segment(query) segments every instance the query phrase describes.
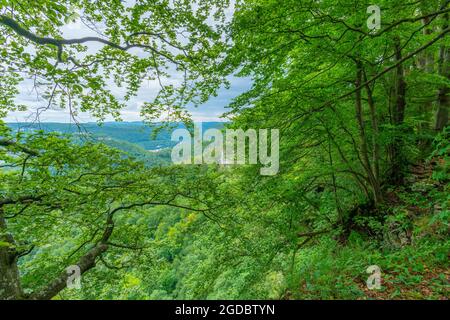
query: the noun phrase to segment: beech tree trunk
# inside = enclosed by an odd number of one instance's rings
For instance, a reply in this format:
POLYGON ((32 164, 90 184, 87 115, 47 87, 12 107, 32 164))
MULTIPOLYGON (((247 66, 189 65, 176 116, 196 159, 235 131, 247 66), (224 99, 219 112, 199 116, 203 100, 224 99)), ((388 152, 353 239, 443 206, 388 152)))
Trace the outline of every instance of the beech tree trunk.
MULTIPOLYGON (((64 271, 54 280, 45 287, 39 290, 30 296, 29 299, 34 300, 49 300, 56 296, 60 292, 67 287, 67 281, 70 275, 65 271, 64 271)), ((95 267, 96 263, 96 259, 104 253, 108 248, 107 244, 100 243, 87 252, 76 264, 80 267, 81 275, 85 274, 86 272, 95 267)))
POLYGON ((17 300, 23 298, 23 293, 21 288, 19 271, 17 265, 18 255, 15 249, 15 243, 13 238, 7 231, 7 226, 1 206, 0 209, 0 300, 17 300))
MULTIPOLYGON (((402 185, 404 181, 404 173, 405 159, 403 153, 403 136, 405 132, 402 127, 404 123, 404 118, 406 106, 406 94, 407 86, 404 77, 404 71, 403 64, 401 63, 397 66, 396 73, 394 96, 394 104, 392 117, 395 128, 395 135, 393 141, 389 146, 391 166, 390 175, 390 181, 395 185, 402 185)), ((401 61, 403 57, 402 56, 400 38, 397 37, 394 39, 395 43, 395 53, 396 61, 401 61)))
POLYGON ((362 91, 361 87, 363 78, 363 66, 361 62, 357 60, 356 66, 357 70, 355 83, 355 87, 359 88, 356 92, 355 109, 357 122, 358 124, 360 139, 360 146, 362 163, 373 194, 373 197, 375 204, 380 204, 383 200, 381 189, 380 185, 381 185, 376 173, 373 169, 372 165, 370 161, 369 154, 368 144, 364 120, 363 110, 362 105, 362 91))
MULTIPOLYGON (((449 121, 450 98, 449 97, 450 91, 448 86, 444 85, 439 91, 438 95, 438 99, 437 103, 438 107, 436 114, 434 129, 437 131, 441 131, 448 125, 449 121)), ((439 61, 438 66, 440 75, 450 80, 450 55, 448 47, 443 44, 440 48, 439 57, 439 61)), ((448 14, 444 16, 445 22, 444 29, 448 28, 448 14)))

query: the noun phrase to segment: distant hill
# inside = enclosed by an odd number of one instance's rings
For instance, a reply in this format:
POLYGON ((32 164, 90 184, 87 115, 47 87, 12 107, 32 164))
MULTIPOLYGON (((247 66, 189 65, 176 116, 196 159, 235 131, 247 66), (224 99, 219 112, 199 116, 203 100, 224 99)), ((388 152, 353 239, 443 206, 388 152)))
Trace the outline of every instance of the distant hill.
MULTIPOLYGON (((81 124, 81 129, 74 124, 60 123, 42 123, 38 124, 22 123, 8 123, 8 126, 15 131, 28 131, 43 130, 46 132, 56 132, 66 134, 78 134, 87 132, 95 138, 102 140, 112 139, 125 141, 137 145, 146 150, 158 150, 172 147, 177 143, 171 141, 171 131, 163 130, 158 134, 156 138, 152 138, 153 129, 147 124, 140 122, 107 122, 100 125, 93 123, 89 123, 81 124)), ((219 122, 206 122, 202 124, 204 130, 211 128, 222 128, 225 123, 219 122)), ((180 128, 185 126, 176 123, 174 126, 180 128)))
MULTIPOLYGON (((171 133, 173 129, 185 127, 181 124, 174 124, 171 130, 162 129, 155 138, 152 135, 154 129, 147 124, 140 122, 107 122, 100 125, 96 123, 82 123, 79 128, 76 124, 60 123, 41 123, 37 124, 25 123, 8 123, 7 125, 14 131, 29 132, 41 130, 48 132, 55 132, 74 136, 87 135, 95 141, 101 142, 107 145, 121 150, 136 158, 140 159, 151 165, 165 164, 170 162, 170 150, 177 142, 171 141, 171 133)), ((202 125, 204 130, 211 128, 223 128, 224 122, 204 122, 202 125)))

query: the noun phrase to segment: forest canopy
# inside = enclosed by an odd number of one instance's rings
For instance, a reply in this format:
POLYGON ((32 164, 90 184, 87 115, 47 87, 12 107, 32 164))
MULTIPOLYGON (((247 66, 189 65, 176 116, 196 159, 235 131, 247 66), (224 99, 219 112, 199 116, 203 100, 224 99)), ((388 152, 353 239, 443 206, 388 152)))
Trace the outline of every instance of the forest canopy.
POLYGON ((448 299, 449 158, 450 154, 449 99, 450 78, 449 29, 450 0, 405 1, 378 0, 379 17, 371 1, 247 0, 155 1, 40 0, 28 1, 0 0, 0 299, 388 299, 448 299), (153 100, 142 103, 141 118, 149 125, 193 124, 192 110, 228 88, 232 78, 248 79, 251 88, 228 102, 225 128, 246 130, 279 129, 280 135, 278 175, 260 176, 260 165, 173 165, 165 154, 149 157, 146 150, 110 139, 94 139, 84 131, 78 115, 86 112, 100 123, 111 117, 120 122, 121 114, 146 81, 158 83, 153 100), (35 124, 46 111, 67 110, 79 129, 79 135, 35 130, 16 130, 4 120, 10 112, 33 111, 35 124), (96 36, 65 37, 64 28, 74 21, 82 21, 96 36), (23 81, 29 81, 41 104, 37 109, 19 100, 23 81), (367 268, 374 265, 382 270, 382 288, 374 291, 366 288, 367 268), (82 288, 67 288, 70 276, 66 268, 76 265, 81 273, 82 288))

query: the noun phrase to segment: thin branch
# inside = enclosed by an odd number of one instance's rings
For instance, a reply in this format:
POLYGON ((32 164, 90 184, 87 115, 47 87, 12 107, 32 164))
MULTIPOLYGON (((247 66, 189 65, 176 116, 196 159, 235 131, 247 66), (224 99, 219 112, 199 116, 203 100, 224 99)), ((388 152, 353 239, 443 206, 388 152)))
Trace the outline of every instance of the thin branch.
POLYGON ((15 141, 4 139, 0 139, 0 146, 7 147, 12 147, 16 148, 22 152, 30 155, 31 156, 39 156, 39 153, 35 150, 30 149, 26 147, 15 141))

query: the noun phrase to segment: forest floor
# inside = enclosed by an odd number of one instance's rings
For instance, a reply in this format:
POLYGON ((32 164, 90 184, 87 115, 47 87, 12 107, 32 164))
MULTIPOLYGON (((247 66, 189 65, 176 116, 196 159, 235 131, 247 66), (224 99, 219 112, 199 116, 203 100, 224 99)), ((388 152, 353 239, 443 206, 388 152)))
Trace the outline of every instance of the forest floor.
MULTIPOLYGON (((448 184, 442 183, 433 179, 433 173, 436 163, 422 164, 411 167, 411 173, 408 178, 406 187, 392 190, 388 195, 388 206, 404 209, 409 221, 409 225, 405 233, 406 238, 404 244, 400 239, 398 254, 402 252, 405 246, 414 246, 414 242, 420 242, 425 237, 429 237, 428 241, 439 240, 439 227, 444 227, 445 220, 439 221, 439 218, 446 218, 449 214, 443 215, 442 204, 436 201, 436 193, 442 196, 448 193, 448 184)), ((433 263, 435 259, 427 259, 427 257, 418 257, 417 262, 412 252, 411 256, 405 256, 394 269, 385 271, 381 281, 382 285, 380 290, 369 290, 365 283, 360 283, 360 287, 364 294, 364 299, 437 299, 448 300, 450 296, 450 271, 447 264, 433 263), (398 270, 400 266, 402 270, 398 270)), ((437 252, 430 252, 431 256, 437 252)))
POLYGON ((435 169, 436 163, 416 165, 412 168, 404 186, 389 189, 386 193, 385 215, 382 222, 368 218, 361 223, 362 227, 352 231, 348 241, 336 248, 336 244, 325 238, 319 241, 301 257, 300 274, 291 281, 296 281, 284 297, 288 299, 369 299, 391 300, 396 299, 423 299, 446 300, 450 299, 450 271, 449 262, 450 244, 449 229, 450 185, 446 179, 442 180, 436 179, 435 169), (368 289, 366 282, 370 275, 365 272, 369 265, 378 265, 381 270, 381 289, 368 289), (365 229, 370 229, 369 233, 360 232, 365 229), (307 264, 315 266, 310 269, 307 264), (291 289, 296 286, 297 290, 291 289))
POLYGON ((450 291, 446 287, 445 281, 448 284, 450 280, 450 273, 448 269, 436 267, 426 268, 421 272, 414 272, 411 270, 408 271, 412 277, 420 278, 419 283, 411 284, 403 283, 398 280, 400 273, 393 272, 389 273, 385 273, 382 279, 382 288, 379 290, 369 290, 365 284, 360 284, 360 288, 364 293, 363 299, 392 300, 393 299, 431 299, 448 300, 450 291))

